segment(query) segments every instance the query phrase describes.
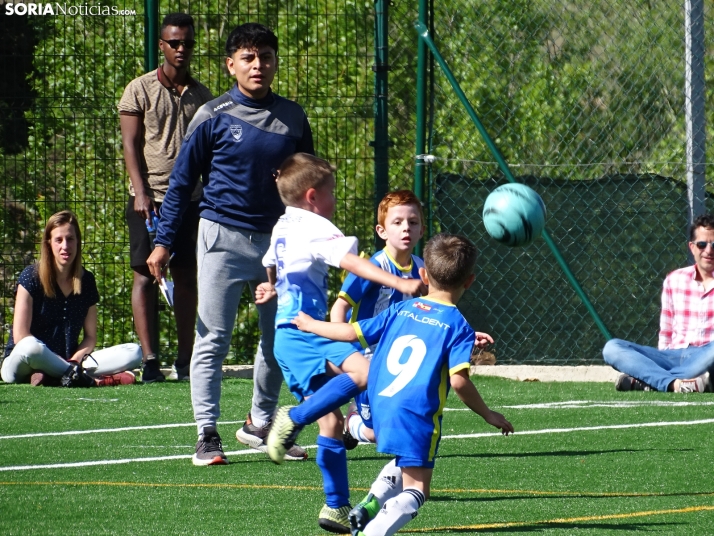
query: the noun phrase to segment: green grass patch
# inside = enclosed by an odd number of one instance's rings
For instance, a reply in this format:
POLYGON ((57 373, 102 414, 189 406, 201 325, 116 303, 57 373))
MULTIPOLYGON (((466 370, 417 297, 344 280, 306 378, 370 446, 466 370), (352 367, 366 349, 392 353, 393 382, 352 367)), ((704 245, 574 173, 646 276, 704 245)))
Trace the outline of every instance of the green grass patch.
MULTIPOLYGON (((195 467, 189 462, 197 440, 188 384, 167 383, 82 390, 0 384, 0 534, 169 534, 320 535, 316 519, 323 500, 320 472, 314 461, 317 426, 306 427, 299 440, 309 450, 310 460, 274 466, 263 453, 249 453, 233 436, 250 407, 252 382, 227 378, 223 383, 219 429, 231 464, 220 467, 195 467)), ((671 533, 709 534, 714 513, 714 486, 709 477, 714 469, 714 394, 617 393, 610 384, 521 382, 477 377, 475 381, 487 403, 513 421, 517 434, 503 438, 451 395, 444 418, 444 433, 434 474, 431 498, 402 534, 516 534, 531 532, 548 534, 671 533)), ((357 503, 388 459, 367 444, 348 453, 352 502, 357 503)), ((285 390, 280 403, 294 402, 285 390)))

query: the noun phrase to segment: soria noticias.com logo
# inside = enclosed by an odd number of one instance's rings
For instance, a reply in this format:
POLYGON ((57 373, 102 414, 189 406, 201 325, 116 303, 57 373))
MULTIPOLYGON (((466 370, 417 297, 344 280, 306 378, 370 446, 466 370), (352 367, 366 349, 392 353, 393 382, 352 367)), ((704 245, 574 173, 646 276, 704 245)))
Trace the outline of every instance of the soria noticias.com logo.
POLYGON ((115 6, 101 4, 99 1, 95 2, 70 3, 64 2, 48 2, 44 3, 24 2, 9 2, 6 0, 0 0, 0 13, 9 16, 15 15, 20 16, 122 16, 135 16, 137 11, 130 9, 121 9, 115 6))

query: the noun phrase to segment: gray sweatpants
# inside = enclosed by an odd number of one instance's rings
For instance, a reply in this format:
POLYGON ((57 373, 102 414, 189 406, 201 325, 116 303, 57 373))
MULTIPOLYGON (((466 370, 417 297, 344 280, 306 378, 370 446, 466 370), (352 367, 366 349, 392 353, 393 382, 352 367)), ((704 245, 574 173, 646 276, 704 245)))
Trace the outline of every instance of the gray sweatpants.
MULTIPOLYGON (((202 219, 200 221, 197 248, 198 282, 198 313, 196 333, 190 372, 192 405, 199 435, 206 426, 215 425, 220 415, 222 364, 229 351, 238 308, 244 285, 248 284, 253 295, 258 284, 267 281, 266 269, 262 265, 262 259, 270 244, 270 234, 256 233, 202 219)), ((258 307, 261 340, 255 357, 254 370, 254 387, 251 411, 252 416, 258 419, 270 420, 276 407, 283 378, 281 370, 273 355, 274 325, 277 303, 275 299, 258 307)))

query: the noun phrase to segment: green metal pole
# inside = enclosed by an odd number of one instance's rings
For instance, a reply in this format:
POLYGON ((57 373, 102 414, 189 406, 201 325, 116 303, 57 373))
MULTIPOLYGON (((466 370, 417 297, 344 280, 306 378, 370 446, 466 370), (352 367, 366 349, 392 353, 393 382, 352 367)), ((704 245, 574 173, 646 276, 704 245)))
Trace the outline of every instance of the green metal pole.
MULTIPOLYGON (((416 106, 416 145, 414 187, 414 192, 417 198, 423 203, 425 202, 424 183, 426 162, 420 156, 425 154, 426 140, 426 118, 427 62, 427 48, 423 40, 419 39, 417 45, 417 84, 416 91, 417 95, 416 106)), ((419 24, 425 28, 428 18, 428 0, 419 0, 419 24)), ((415 247, 415 254, 421 256, 423 248, 423 240, 415 247)))
MULTIPOLYGON (((476 114, 474 110, 448 66, 434 44, 425 25, 419 22, 415 26, 420 38, 420 42, 424 42, 429 48, 470 117, 508 180, 513 183, 517 182, 504 158, 476 114)), ((585 306, 601 332, 608 340, 613 338, 609 331, 595 310, 592 304, 545 228, 542 233, 544 239, 573 288, 585 306)))
MULTIPOLYGON (((374 84, 374 140, 370 144, 374 149, 374 216, 373 225, 377 223, 376 217, 378 204, 389 190, 389 148, 392 144, 388 136, 388 72, 390 68, 388 61, 388 0, 375 0, 375 63, 372 69, 375 73, 374 84)), ((375 251, 382 249, 385 242, 375 233, 374 238, 375 251)))
MULTIPOLYGON (((148 72, 158 68, 158 43, 159 39, 158 0, 145 0, 145 14, 144 18, 145 24, 145 71, 148 72)), ((152 333, 151 342, 153 349, 156 354, 157 358, 161 362, 159 346, 160 342, 160 313, 159 315, 160 303, 158 285, 153 285, 154 297, 153 301, 154 309, 153 319, 154 329, 152 333)))
POLYGON ((158 31, 159 27, 158 14, 158 0, 145 0, 145 13, 144 17, 145 27, 145 73, 158 68, 158 45, 159 35, 158 31))

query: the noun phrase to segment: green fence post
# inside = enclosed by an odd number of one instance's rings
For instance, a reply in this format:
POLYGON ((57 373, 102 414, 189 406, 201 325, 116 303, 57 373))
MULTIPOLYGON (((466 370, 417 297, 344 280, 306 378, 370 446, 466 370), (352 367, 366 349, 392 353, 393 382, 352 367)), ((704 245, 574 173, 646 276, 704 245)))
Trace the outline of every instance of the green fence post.
MULTIPOLYGON (((415 26, 421 41, 429 48, 470 117, 474 123, 505 176, 511 182, 517 182, 504 158, 481 122, 453 74, 435 46, 429 34, 427 27, 420 21, 415 26)), ((570 283, 602 333, 608 340, 613 338, 579 283, 545 228, 541 234, 570 283)))
POLYGON ((145 0, 145 12, 144 16, 145 28, 145 50, 144 54, 145 62, 145 73, 158 68, 158 42, 159 38, 158 29, 159 25, 158 18, 158 0, 145 0))
MULTIPOLYGON (((427 47, 422 39, 418 39, 417 48, 416 122, 416 142, 414 192, 417 198, 424 204, 424 183, 426 163, 423 158, 426 146, 426 99, 427 79, 426 75, 427 55, 427 47)), ((428 8, 427 0, 419 0, 419 24, 426 28, 428 8)), ((414 253, 421 256, 423 247, 423 240, 416 245, 414 253)), ((424 207, 426 212, 429 207, 424 207)))
MULTIPOLYGON (((376 225, 377 209, 379 203, 389 189, 389 148, 392 144, 388 136, 388 72, 390 68, 388 61, 388 0, 375 0, 375 18, 374 39, 375 43, 374 86, 374 139, 370 144, 374 149, 374 216, 373 225, 376 225)), ((375 232, 374 237, 375 252, 384 247, 384 242, 375 232)))
MULTIPOLYGON (((158 68, 158 43, 159 37, 158 4, 158 0, 145 0, 145 13, 144 17, 145 25, 145 49, 144 53, 145 63, 145 71, 148 72, 158 68)), ((154 324, 155 328, 152 335, 152 346, 159 360, 161 360, 159 346, 160 342, 159 327, 160 321, 159 308, 160 304, 158 288, 154 288, 154 324)))

